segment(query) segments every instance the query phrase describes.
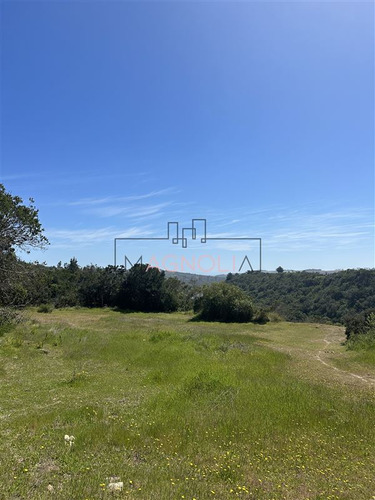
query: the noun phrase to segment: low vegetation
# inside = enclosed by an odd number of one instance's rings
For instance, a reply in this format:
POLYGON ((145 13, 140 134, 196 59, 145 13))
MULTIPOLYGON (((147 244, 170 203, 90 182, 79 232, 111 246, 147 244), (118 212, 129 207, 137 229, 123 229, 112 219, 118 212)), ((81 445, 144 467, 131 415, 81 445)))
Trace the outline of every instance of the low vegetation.
MULTIPOLYGON (((299 355, 320 347, 327 334, 323 326, 271 322, 266 325, 189 322, 191 316, 183 313, 163 314, 124 313, 103 309, 54 309, 49 315, 29 311, 27 321, 4 334, 0 341, 0 372, 2 399, 0 422, 3 438, 0 443, 0 498, 61 499, 137 498, 142 499, 200 499, 216 498, 369 500, 374 493, 373 473, 375 450, 374 432, 375 404, 373 391, 353 377, 353 385, 339 378, 334 385, 329 374, 341 375, 317 361, 314 350, 309 358, 301 359, 307 369, 303 372, 298 364, 299 355), (278 339, 294 343, 284 353, 278 339), (123 483, 122 490, 114 493, 109 485, 123 483)), ((344 356, 345 348, 338 343, 337 347, 344 356)), ((340 328, 330 326, 343 338, 340 328)))

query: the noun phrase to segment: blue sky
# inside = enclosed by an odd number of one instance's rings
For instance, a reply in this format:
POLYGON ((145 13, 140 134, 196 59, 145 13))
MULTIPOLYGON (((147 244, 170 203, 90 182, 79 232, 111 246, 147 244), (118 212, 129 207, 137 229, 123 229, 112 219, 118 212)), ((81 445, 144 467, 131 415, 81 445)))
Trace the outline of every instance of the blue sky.
POLYGON ((370 2, 32 2, 2 1, 1 10, 2 51, 1 180, 12 193, 34 198, 51 245, 47 251, 30 254, 30 258, 54 264, 76 256, 81 264, 94 263, 105 265, 111 263, 114 236, 157 236, 164 233, 167 221, 177 220, 186 225, 192 217, 207 218, 209 234, 220 236, 250 236, 263 238, 263 268, 272 270, 279 265, 292 269, 374 267, 374 4, 370 2))

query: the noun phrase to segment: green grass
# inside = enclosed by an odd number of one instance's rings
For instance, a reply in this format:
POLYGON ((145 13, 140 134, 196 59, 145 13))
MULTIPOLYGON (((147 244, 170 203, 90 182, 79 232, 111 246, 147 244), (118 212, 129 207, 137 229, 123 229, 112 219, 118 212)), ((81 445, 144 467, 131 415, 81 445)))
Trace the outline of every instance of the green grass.
POLYGON ((354 349, 350 349, 351 352, 347 356, 337 359, 335 364, 340 367, 346 368, 348 359, 348 356, 352 366, 356 372, 362 372, 366 373, 366 370, 375 368, 375 349, 372 345, 369 349, 367 341, 364 341, 362 349, 360 343, 356 344, 354 349))
MULTIPOLYGON (((107 310, 54 310, 46 315, 31 311, 29 321, 0 338, 1 427, 0 458, 0 499, 104 499, 109 498, 170 499, 243 498, 266 499, 337 499, 370 500, 375 495, 374 470, 375 444, 375 402, 373 389, 357 380, 348 381, 338 373, 330 377, 330 369, 313 358, 329 327, 312 325, 273 323, 264 326, 190 322, 188 314, 124 314, 107 310), (122 493, 110 493, 107 488, 108 478, 116 475, 125 484, 122 493), (64 434, 75 435, 75 444, 71 447, 64 442, 64 434)), ((349 370, 352 356, 337 342, 337 358, 343 357, 349 370)))

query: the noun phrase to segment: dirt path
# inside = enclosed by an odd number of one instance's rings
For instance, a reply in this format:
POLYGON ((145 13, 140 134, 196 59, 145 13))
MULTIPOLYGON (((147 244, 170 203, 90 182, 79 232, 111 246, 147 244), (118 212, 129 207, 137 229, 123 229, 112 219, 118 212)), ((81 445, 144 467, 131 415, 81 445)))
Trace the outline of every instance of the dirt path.
POLYGON ((375 390, 375 368, 367 368, 356 364, 353 360, 354 353, 348 351, 343 344, 345 340, 344 328, 338 326, 326 325, 301 324, 297 325, 291 324, 287 336, 284 330, 271 336, 266 334, 261 335, 268 347, 285 353, 290 356, 293 367, 301 374, 311 379, 324 381, 331 385, 346 384, 375 390))
MULTIPOLYGON (((365 383, 370 385, 375 384, 375 378, 368 376, 364 376, 354 373, 350 371, 341 369, 326 361, 324 358, 325 353, 329 353, 336 354, 336 350, 319 350, 316 355, 316 359, 325 366, 337 372, 343 376, 348 376, 353 377, 365 383)), ((326 346, 329 346, 334 348, 342 345, 342 339, 336 330, 329 330, 323 340, 326 346)), ((335 328, 334 326, 330 328, 335 328)))

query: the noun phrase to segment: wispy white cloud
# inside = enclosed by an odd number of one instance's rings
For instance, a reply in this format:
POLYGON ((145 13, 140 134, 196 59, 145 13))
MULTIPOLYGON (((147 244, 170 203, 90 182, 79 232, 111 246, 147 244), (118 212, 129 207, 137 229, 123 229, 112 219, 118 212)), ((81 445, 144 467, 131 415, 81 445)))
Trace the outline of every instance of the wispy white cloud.
POLYGON ((179 192, 176 187, 170 187, 162 189, 149 191, 145 193, 133 194, 126 196, 109 196, 93 198, 84 198, 67 203, 69 207, 76 207, 83 214, 89 215, 101 218, 119 217, 141 222, 147 217, 154 219, 162 215, 167 207, 177 207, 179 203, 172 200, 170 196, 179 192), (147 199, 154 202, 147 203, 147 199))
POLYGON ((101 217, 112 217, 120 215, 127 218, 135 218, 153 215, 160 213, 165 207, 170 206, 173 202, 167 202, 163 203, 149 205, 115 205, 117 204, 85 209, 84 213, 101 217))
POLYGON ((269 248, 274 248, 282 251, 286 249, 293 250, 309 249, 314 251, 330 248, 331 252, 341 247, 351 247, 360 246, 364 240, 370 241, 374 233, 374 226, 371 220, 372 215, 369 210, 361 209, 350 210, 310 214, 300 211, 283 214, 275 224, 275 218, 272 225, 268 229, 263 236, 265 246, 269 248))
POLYGON ((175 187, 170 187, 161 190, 153 191, 147 193, 122 197, 115 196, 111 196, 98 198, 85 198, 68 203, 68 205, 73 206, 84 206, 101 205, 109 203, 111 204, 135 201, 151 198, 173 193, 177 193, 178 191, 175 187))
MULTIPOLYGON (((233 207, 225 214, 217 210, 211 212, 207 219, 207 235, 213 237, 258 237, 262 238, 263 248, 273 252, 325 252, 333 255, 343 249, 353 252, 356 248, 360 249, 364 244, 369 248, 374 248, 374 214, 371 209, 359 207, 326 207, 310 204, 290 210, 280 206, 274 206, 256 210, 249 210, 233 207)), ((234 250, 238 247, 237 242, 213 242, 223 248, 234 250)))
POLYGON ((104 227, 106 228, 92 229, 79 229, 75 230, 55 229, 46 230, 47 237, 52 241, 54 247, 61 246, 67 247, 95 245, 99 243, 111 241, 115 238, 143 237, 147 237, 153 234, 153 231, 143 227, 142 229, 134 227, 126 231, 121 231, 113 227, 104 227))

